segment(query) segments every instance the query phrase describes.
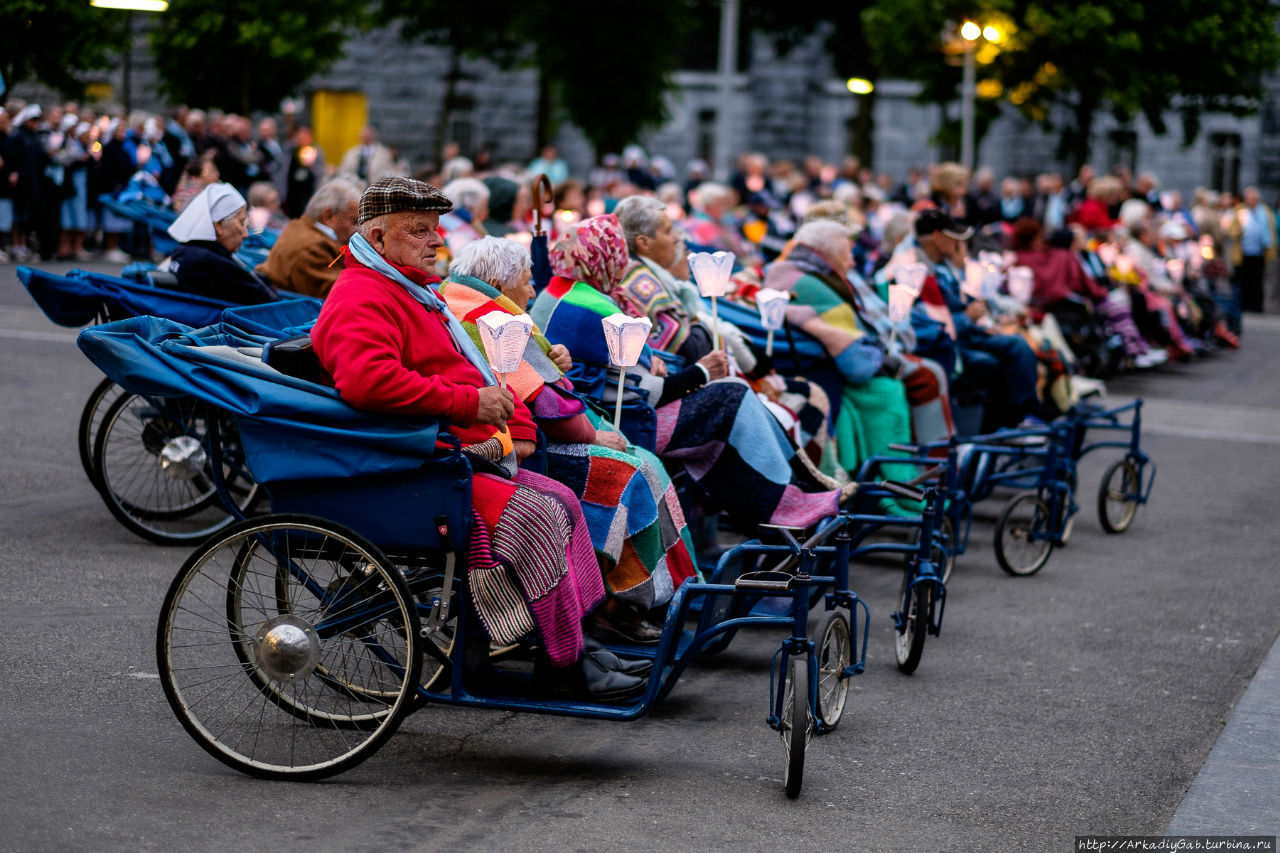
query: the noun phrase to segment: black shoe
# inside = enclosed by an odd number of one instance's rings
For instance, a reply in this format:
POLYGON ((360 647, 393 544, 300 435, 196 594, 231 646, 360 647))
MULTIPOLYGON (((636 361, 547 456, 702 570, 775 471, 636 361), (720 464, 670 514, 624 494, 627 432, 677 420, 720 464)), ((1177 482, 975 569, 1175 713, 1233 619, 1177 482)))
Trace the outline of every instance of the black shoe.
POLYGON ((589 655, 585 653, 578 662, 563 669, 542 668, 541 680, 546 684, 550 693, 587 701, 605 703, 621 702, 639 697, 644 693, 646 683, 645 679, 607 669, 589 655))
POLYGON ((601 614, 596 614, 592 619, 589 629, 592 636, 599 640, 644 645, 656 645, 661 639, 662 629, 639 617, 614 622, 601 614))
POLYGON ((589 656, 606 669, 637 677, 646 677, 652 669, 653 664, 652 660, 641 658, 624 658, 617 655, 592 638, 587 635, 584 639, 584 654, 589 656))

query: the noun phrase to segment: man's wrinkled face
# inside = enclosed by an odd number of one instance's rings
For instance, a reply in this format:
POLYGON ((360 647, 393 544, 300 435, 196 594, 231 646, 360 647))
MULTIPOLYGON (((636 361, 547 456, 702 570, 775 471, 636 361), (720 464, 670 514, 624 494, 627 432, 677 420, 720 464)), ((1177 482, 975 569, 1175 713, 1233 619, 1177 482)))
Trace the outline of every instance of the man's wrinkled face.
POLYGON ((398 266, 417 269, 428 274, 434 274, 437 249, 443 246, 445 241, 438 232, 439 216, 437 212, 414 211, 388 215, 384 228, 372 228, 370 243, 387 260, 398 266))

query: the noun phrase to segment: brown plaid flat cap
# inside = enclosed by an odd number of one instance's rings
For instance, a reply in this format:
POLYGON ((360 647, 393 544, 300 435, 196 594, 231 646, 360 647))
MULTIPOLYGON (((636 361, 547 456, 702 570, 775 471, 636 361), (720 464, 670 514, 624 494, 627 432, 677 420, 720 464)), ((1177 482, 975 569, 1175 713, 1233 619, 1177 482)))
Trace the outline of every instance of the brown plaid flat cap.
POLYGON ((380 215, 409 211, 434 211, 442 214, 450 211, 453 205, 440 189, 428 183, 401 176, 382 178, 368 186, 360 198, 357 223, 363 223, 380 215))

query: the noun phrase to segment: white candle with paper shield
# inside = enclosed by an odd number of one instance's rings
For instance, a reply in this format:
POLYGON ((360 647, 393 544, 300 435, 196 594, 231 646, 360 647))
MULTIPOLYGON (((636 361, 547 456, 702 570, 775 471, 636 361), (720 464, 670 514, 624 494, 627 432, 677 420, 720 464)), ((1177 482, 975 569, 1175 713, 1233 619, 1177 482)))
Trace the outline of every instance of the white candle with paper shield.
POLYGON ((506 388, 505 375, 518 370, 529 339, 533 331, 532 319, 526 315, 512 315, 502 311, 491 311, 478 318, 476 322, 488 362, 500 380, 501 387, 506 388))
POLYGON ((1008 270, 1008 286, 1010 295, 1019 302, 1026 306, 1031 300, 1034 288, 1034 271, 1028 266, 1014 266, 1008 270))
POLYGON ((719 251, 713 253, 700 252, 690 255, 688 261, 691 272, 702 296, 711 298, 712 304, 714 344, 715 350, 721 350, 722 344, 718 323, 718 315, 717 298, 727 293, 735 255, 729 252, 719 251))
POLYGON ((615 429, 620 428, 621 411, 626 368, 637 364, 646 344, 652 324, 648 317, 640 318, 631 317, 622 313, 616 313, 602 318, 602 325, 611 363, 619 367, 619 375, 614 425, 615 429))
POLYGON ((1174 284, 1181 286, 1184 280, 1186 269, 1186 262, 1179 258, 1174 258, 1167 261, 1167 267, 1168 273, 1174 284))
POLYGON ((785 321, 785 312, 790 299, 790 293, 772 288, 763 288, 756 293, 757 308, 760 314, 762 324, 767 331, 766 354, 771 357, 772 353, 775 331, 782 328, 785 321))
POLYGON ((1099 244, 1096 251, 1099 258, 1108 269, 1115 265, 1118 254, 1118 249, 1114 244, 1108 243, 1099 244))
POLYGON ((929 273, 928 265, 921 263, 912 263, 899 266, 895 279, 896 283, 911 293, 915 297, 919 297, 929 273))
POLYGON ((984 277, 987 269, 979 261, 968 258, 965 262, 965 274, 961 289, 964 294, 975 300, 983 298, 984 277))

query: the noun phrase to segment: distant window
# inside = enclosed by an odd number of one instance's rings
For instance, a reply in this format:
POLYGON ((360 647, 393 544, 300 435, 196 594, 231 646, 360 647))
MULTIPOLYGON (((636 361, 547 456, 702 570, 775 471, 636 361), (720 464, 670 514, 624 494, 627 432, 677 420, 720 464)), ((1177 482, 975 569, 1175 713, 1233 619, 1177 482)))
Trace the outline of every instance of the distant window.
POLYGON ((1137 154, 1137 135, 1133 130, 1120 129, 1109 132, 1107 137, 1108 143, 1108 164, 1112 166, 1121 166, 1127 169, 1132 173, 1136 170, 1137 154))
POLYGON ((1237 133, 1220 132, 1211 134, 1209 138, 1210 162, 1210 185, 1215 191, 1234 194, 1238 194, 1240 190, 1241 136, 1237 133))

